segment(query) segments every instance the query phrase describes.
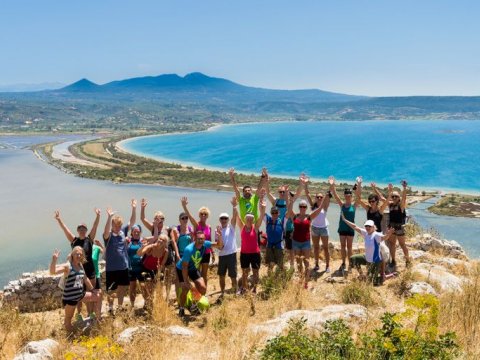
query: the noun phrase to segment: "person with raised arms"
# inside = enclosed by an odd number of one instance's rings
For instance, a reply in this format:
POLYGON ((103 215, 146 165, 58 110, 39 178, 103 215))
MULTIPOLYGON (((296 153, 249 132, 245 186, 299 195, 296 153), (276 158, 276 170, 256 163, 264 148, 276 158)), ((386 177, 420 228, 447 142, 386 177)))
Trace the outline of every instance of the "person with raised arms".
POLYGON ((406 209, 407 187, 407 182, 402 179, 401 184, 403 189, 400 197, 399 191, 394 191, 392 183, 388 185, 389 222, 389 226, 395 230, 393 235, 390 238, 388 242, 391 256, 391 261, 390 266, 393 272, 396 270, 396 242, 398 238, 399 244, 403 251, 406 263, 406 267, 410 265, 410 261, 408 249, 405 242, 405 232, 404 227, 406 223, 406 209))
POLYGON ((219 279, 221 293, 220 298, 223 298, 225 291, 225 279, 228 269, 228 276, 230 277, 233 290, 235 294, 237 290, 237 246, 236 241, 235 226, 238 212, 236 206, 236 199, 235 197, 230 201, 233 207, 232 218, 229 223, 229 217, 228 213, 221 213, 219 216, 220 225, 222 234, 223 243, 223 247, 219 252, 219 260, 217 272, 219 279))
POLYGON ((326 274, 330 272, 330 257, 328 245, 329 241, 329 228, 328 230, 329 223, 327 217, 327 213, 332 195, 329 190, 325 195, 320 192, 316 192, 314 198, 311 197, 308 187, 308 177, 304 184, 305 194, 312 211, 313 211, 322 206, 319 215, 312 220, 311 227, 311 234, 314 251, 315 266, 313 270, 318 272, 319 268, 320 240, 321 239, 326 266, 325 270, 326 274))
POLYGON ((355 191, 356 198, 358 203, 366 210, 366 214, 367 220, 372 220, 374 223, 377 231, 383 232, 382 229, 382 224, 384 211, 388 204, 386 200, 376 187, 376 184, 372 182, 371 186, 374 192, 368 196, 368 204, 363 201, 361 197, 362 195, 362 182, 360 177, 359 180, 358 185, 355 191), (380 199, 383 202, 380 206, 380 199))
MULTIPOLYGON (((353 240, 355 233, 343 220, 342 216, 340 216, 339 223, 338 232, 340 240, 342 263, 339 269, 340 272, 344 273, 346 269, 346 260, 348 255, 349 264, 348 271, 351 271, 351 266, 350 259, 353 253, 352 249, 353 245, 353 240)), ((329 180, 330 190, 340 209, 341 214, 343 214, 345 218, 351 222, 354 222, 356 209, 358 205, 358 202, 353 202, 353 194, 351 189, 347 188, 344 189, 344 195, 345 201, 342 201, 338 195, 336 189, 335 178, 330 175, 329 180)))
MULTIPOLYGON (((189 217, 190 221, 194 227, 195 232, 198 231, 202 231, 205 236, 205 240, 211 241, 212 230, 210 225, 207 224, 207 221, 210 214, 210 210, 207 207, 203 206, 199 209, 198 213, 199 219, 198 221, 193 217, 188 208, 188 197, 182 197, 181 202, 183 210, 187 215, 189 217)), ((201 269, 202 277, 205 282, 206 287, 208 283, 208 269, 213 252, 212 248, 208 248, 203 255, 203 258, 201 262, 201 269)))
POLYGON ((239 205, 239 215, 242 221, 245 221, 246 214, 252 214, 254 217, 254 221, 258 220, 258 205, 260 192, 263 187, 268 175, 265 168, 262 169, 262 174, 257 188, 255 192, 256 193, 252 193, 252 189, 250 185, 243 186, 241 195, 235 179, 235 171, 233 167, 229 171, 232 186, 234 190, 237 201, 239 205))
MULTIPOLYGON (((260 193, 260 211, 259 218, 255 221, 254 213, 246 213, 244 222, 237 211, 236 224, 240 230, 241 240, 240 262, 242 271, 242 285, 238 292, 239 296, 243 294, 248 290, 248 278, 250 270, 252 268, 253 276, 253 284, 252 289, 253 293, 256 293, 256 289, 259 279, 259 271, 261 263, 261 256, 258 238, 258 232, 265 214, 266 202, 262 193, 260 193)), ((236 196, 232 201, 232 205, 235 207, 238 205, 236 196)))
MULTIPOLYGON (((297 197, 296 195, 293 199, 289 200, 288 205, 287 217, 292 219, 294 226, 292 246, 297 261, 298 271, 303 277, 304 281, 304 288, 308 290, 308 283, 310 276, 310 269, 311 233, 310 229, 312 220, 314 220, 320 213, 323 208, 323 204, 309 214, 307 213, 308 203, 305 199, 299 202, 299 213, 295 213, 293 210, 293 205, 297 197)), ((306 177, 302 174, 300 177, 300 183, 297 192, 298 196, 300 194, 302 189, 308 181, 306 177)))
POLYGON ((173 228, 171 235, 172 235, 172 240, 176 243, 178 251, 175 255, 176 255, 176 262, 180 260, 183 255, 184 250, 186 246, 193 242, 193 233, 194 231, 190 225, 188 225, 189 218, 187 213, 181 212, 179 215, 179 225, 173 228))
POLYGON ((394 231, 393 227, 389 229, 386 235, 376 231, 376 227, 373 220, 367 220, 364 225, 364 228, 360 228, 353 223, 346 219, 345 214, 341 212, 341 217, 345 224, 358 233, 364 238, 365 250, 365 254, 352 255, 350 262, 358 271, 361 276, 363 275, 361 268, 361 265, 367 266, 368 279, 376 286, 381 285, 385 279, 385 275, 383 269, 383 262, 381 250, 381 243, 389 238, 394 231), (379 278, 379 273, 382 276, 379 278))
MULTIPOLYGON (((79 246, 84 249, 86 260, 85 264, 83 264, 83 268, 87 277, 94 286, 97 287, 95 269, 93 258, 92 259, 94 241, 100 219, 100 209, 96 208, 94 209, 96 216, 90 231, 87 236, 88 229, 86 223, 80 223, 77 227, 77 236, 75 236, 65 224, 61 218, 60 213, 57 209, 54 216, 65 235, 65 236, 70 243, 72 250, 75 246, 79 246)), ((87 303, 87 310, 90 314, 93 308, 93 303, 87 303)), ((77 310, 80 315, 82 304, 80 301, 77 310)))
POLYGON ((102 293, 100 289, 95 289, 94 286, 86 276, 83 265, 86 261, 85 254, 83 248, 79 246, 75 246, 68 257, 68 262, 57 266, 57 261, 60 253, 59 250, 55 250, 52 255, 49 271, 51 275, 60 274, 64 277, 64 285, 62 301, 65 311, 64 326, 68 334, 73 331, 72 319, 78 303, 83 302, 92 304, 94 310, 89 314, 91 320, 99 320, 101 316, 102 297, 102 293))
POLYGON ((141 200, 141 205, 140 218, 142 222, 145 227, 151 233, 152 237, 154 233, 154 228, 153 223, 156 219, 157 221, 158 233, 161 234, 167 234, 168 230, 168 227, 164 225, 165 223, 165 215, 160 211, 155 211, 154 216, 153 222, 149 221, 146 217, 145 212, 146 206, 147 208, 148 203, 147 199, 143 198, 141 200))
POLYGON ((106 290, 108 295, 109 313, 113 315, 113 294, 116 293, 119 308, 122 309, 123 303, 129 284, 129 274, 128 270, 129 266, 126 243, 126 235, 131 227, 136 223, 136 199, 131 199, 131 215, 129 223, 123 227, 123 220, 121 216, 117 215, 111 208, 107 208, 107 219, 103 235, 105 246, 106 276, 106 290))
POLYGON ((179 316, 183 317, 185 313, 184 307, 188 292, 192 286, 190 282, 191 280, 193 282, 196 289, 201 295, 205 295, 207 290, 206 284, 199 270, 203 256, 208 248, 215 247, 219 249, 223 248, 222 232, 220 227, 218 227, 215 233, 217 241, 215 242, 205 240, 205 235, 203 231, 199 230, 195 231, 195 242, 191 243, 185 248, 183 256, 181 260, 177 262, 176 269, 178 280, 181 289, 182 289, 179 300, 179 316))

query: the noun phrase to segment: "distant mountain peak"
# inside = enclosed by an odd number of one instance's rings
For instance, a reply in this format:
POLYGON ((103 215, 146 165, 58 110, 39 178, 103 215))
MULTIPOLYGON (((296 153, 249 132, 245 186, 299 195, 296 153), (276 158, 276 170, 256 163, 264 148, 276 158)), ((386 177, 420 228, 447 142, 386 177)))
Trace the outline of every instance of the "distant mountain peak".
POLYGON ((76 91, 90 91, 96 89, 100 87, 99 85, 85 78, 82 78, 82 79, 76 82, 61 89, 61 90, 76 91))

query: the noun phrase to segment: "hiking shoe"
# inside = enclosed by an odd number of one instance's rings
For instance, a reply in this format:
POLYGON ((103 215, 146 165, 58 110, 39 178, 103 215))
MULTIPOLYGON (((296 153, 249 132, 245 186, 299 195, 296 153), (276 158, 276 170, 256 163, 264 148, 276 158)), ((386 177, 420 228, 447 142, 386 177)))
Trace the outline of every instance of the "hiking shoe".
POLYGON ((75 321, 76 323, 80 323, 84 321, 84 320, 81 314, 79 313, 77 313, 75 317, 75 321))
POLYGON ((237 292, 238 297, 239 296, 244 295, 246 291, 245 290, 244 288, 239 288, 237 292))
POLYGON ((312 268, 314 269, 312 270, 316 272, 319 271, 320 268, 318 264, 314 266, 316 267, 312 268))
POLYGON ((180 308, 179 311, 179 317, 183 317, 185 316, 185 312, 184 308, 180 308))
POLYGON ((326 267, 325 272, 326 273, 330 273, 331 271, 329 267, 326 267))
POLYGON ((198 315, 200 314, 200 310, 198 308, 196 304, 194 304, 189 308, 189 313, 190 311, 191 315, 198 315))

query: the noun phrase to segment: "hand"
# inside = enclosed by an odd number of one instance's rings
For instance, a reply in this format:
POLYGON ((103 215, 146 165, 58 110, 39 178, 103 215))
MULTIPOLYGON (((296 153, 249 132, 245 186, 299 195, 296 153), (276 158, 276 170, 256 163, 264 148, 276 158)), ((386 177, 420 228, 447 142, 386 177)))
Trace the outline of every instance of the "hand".
POLYGON ((261 176, 264 178, 268 178, 268 173, 266 168, 264 167, 263 166, 261 176))
POLYGON ((181 287, 186 290, 188 290, 186 291, 190 290, 191 286, 189 282, 187 280, 186 282, 180 283, 181 287))
POLYGON ((143 198, 141 200, 141 208, 144 209, 146 208, 147 204, 148 204, 147 199, 143 198))
POLYGON ((235 172, 234 168, 230 168, 228 172, 230 176, 231 177, 233 178, 235 174, 235 172))
POLYGON ((100 216, 101 214, 101 210, 99 208, 95 208, 94 211, 96 215, 96 216, 100 216))
POLYGON ((55 261, 58 259, 60 252, 58 249, 55 249, 52 255, 52 260, 56 260, 55 261))
POLYGON ((131 206, 134 210, 136 208, 137 204, 137 203, 136 199, 132 199, 131 202, 131 206))
POLYGON ((94 242, 94 244, 101 247, 102 246, 101 242, 97 239, 95 239, 94 242))
POLYGON ((216 238, 221 238, 222 236, 222 230, 221 226, 217 226, 215 232, 216 238))
POLYGON ((54 213, 54 219, 58 221, 59 221, 61 220, 60 215, 60 213, 57 209, 54 213))
POLYGON ((373 181, 370 185, 373 189, 376 188, 376 183, 374 182, 373 181))
POLYGON ((388 236, 393 235, 393 234, 395 230, 393 227, 389 227, 387 231, 387 234, 388 236))
POLYGON ((361 176, 357 176, 356 179, 356 183, 360 185, 361 185, 363 181, 363 177, 361 176))
POLYGON ((140 243, 141 241, 142 246, 146 246, 148 244, 148 240, 144 238, 141 238, 140 243))
POLYGON ((109 218, 111 218, 116 212, 111 209, 113 208, 109 207, 106 210, 106 212, 109 218))
POLYGON ((181 199, 181 203, 184 208, 188 205, 188 198, 186 197, 182 197, 181 199))
POLYGON ((266 208, 266 202, 265 198, 262 197, 260 201, 260 207, 264 209, 266 208))
POLYGON ((232 197, 231 201, 230 201, 233 207, 236 207, 238 203, 237 200, 238 199, 234 196, 235 197, 232 197))
POLYGON ((308 176, 307 176, 303 173, 302 173, 299 178, 300 182, 305 186, 306 185, 309 183, 309 179, 308 176))
POLYGON ((328 181, 328 182, 331 188, 332 187, 335 185, 335 178, 333 176, 329 176, 328 181))
POLYGON ((393 184, 389 183, 388 186, 388 191, 391 192, 393 191, 393 184))
POLYGON ((403 189, 406 189, 407 187, 407 181, 406 180, 402 180, 401 182, 403 189))
POLYGON ((266 193, 266 189, 264 188, 263 187, 260 191, 260 197, 261 199, 265 197, 266 193))

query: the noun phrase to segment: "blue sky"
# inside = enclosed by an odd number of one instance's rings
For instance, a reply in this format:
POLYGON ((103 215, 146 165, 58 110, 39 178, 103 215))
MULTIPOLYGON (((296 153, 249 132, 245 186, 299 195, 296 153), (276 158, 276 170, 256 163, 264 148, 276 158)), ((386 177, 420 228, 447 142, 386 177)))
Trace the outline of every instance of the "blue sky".
POLYGON ((372 0, 289 1, 279 0, 234 1, 184 0, 158 1, 84 0, 2 0, 0 8, 0 84, 56 82, 69 83, 85 77, 99 83, 130 77, 168 73, 184 74, 195 71, 226 78, 246 85, 286 89, 315 88, 346 93, 378 96, 385 95, 480 95, 480 2, 473 0, 418 0, 414 1, 372 0))

